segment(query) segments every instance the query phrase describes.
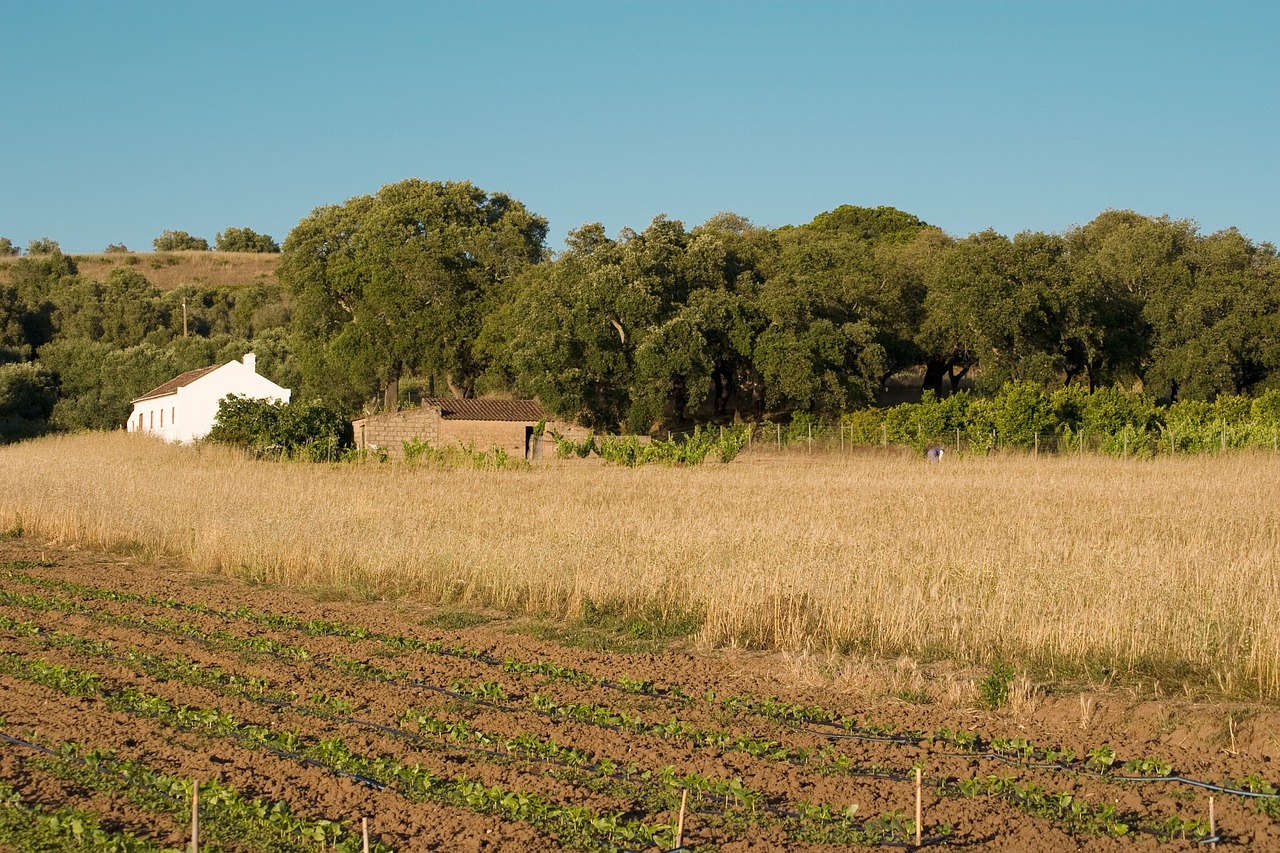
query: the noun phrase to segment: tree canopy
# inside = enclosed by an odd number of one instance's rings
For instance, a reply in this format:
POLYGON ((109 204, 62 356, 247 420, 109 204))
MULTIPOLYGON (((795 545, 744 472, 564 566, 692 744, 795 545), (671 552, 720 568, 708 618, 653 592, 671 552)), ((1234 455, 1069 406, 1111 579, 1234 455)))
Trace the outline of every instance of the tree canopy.
POLYGON ((488 359, 476 345, 483 317, 498 308, 499 290, 512 277, 543 259, 547 222, 507 195, 487 192, 467 182, 428 182, 412 179, 383 187, 376 195, 356 197, 341 205, 320 207, 293 229, 285 241, 277 275, 295 301, 294 326, 305 380, 312 389, 350 405, 362 402, 379 388, 388 406, 396 403, 400 378, 410 373, 442 378, 456 395, 473 396, 488 359))
POLYGON ((207 239, 196 237, 185 231, 177 230, 167 230, 153 240, 153 247, 155 251, 206 251, 210 248, 207 239))
POLYGON ((215 236, 215 247, 217 251, 226 252, 276 253, 282 251, 279 245, 270 235, 260 234, 247 227, 245 228, 229 228, 215 236))
MULTIPOLYGON (((974 386, 997 421, 996 391, 1018 401, 1061 390, 1063 405, 1081 407, 1080 394, 1121 405, 1118 387, 1190 410, 1280 389, 1280 258, 1271 243, 1255 243, 1234 229, 1204 235, 1194 222, 1113 209, 1060 234, 983 232, 956 238, 901 210, 843 205, 800 225, 763 228, 734 213, 721 213, 692 228, 664 216, 611 236, 599 222, 570 231, 557 257, 545 251, 546 222, 513 198, 468 184, 411 180, 311 212, 286 237, 278 266, 278 282, 215 288, 194 283, 161 292, 132 255, 100 281, 86 275, 47 237, 27 257, 0 257, 0 365, 31 365, 5 374, 24 412, 43 413, 55 394, 48 420, 68 428, 121 424, 132 398, 184 370, 258 353, 260 369, 275 381, 347 414, 405 403, 411 394, 536 396, 550 413, 600 430, 650 432, 761 417, 823 419, 886 399, 887 385, 911 382, 943 402, 948 392, 974 386)), ((218 233, 220 251, 269 250, 274 241, 245 227, 218 233)), ((165 232, 156 247, 187 248, 199 239, 183 232, 165 232)), ((1036 433, 1034 424, 1006 424, 998 429, 1036 433)))

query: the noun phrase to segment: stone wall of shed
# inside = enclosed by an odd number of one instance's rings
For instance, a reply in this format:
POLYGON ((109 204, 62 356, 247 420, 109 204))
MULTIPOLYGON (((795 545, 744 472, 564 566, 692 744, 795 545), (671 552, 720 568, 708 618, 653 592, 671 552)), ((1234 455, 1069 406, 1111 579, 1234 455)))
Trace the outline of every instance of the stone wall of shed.
POLYGON ((427 407, 375 414, 353 423, 354 439, 358 448, 370 448, 374 445, 386 452, 390 458, 397 459, 403 458, 403 442, 416 440, 423 441, 434 447, 440 447, 440 428, 442 421, 439 410, 427 407))
POLYGON ((473 446, 476 451, 486 451, 499 447, 515 459, 524 459, 526 428, 536 426, 535 422, 501 421, 484 421, 441 419, 437 440, 432 442, 433 447, 464 447, 473 446))
MULTIPOLYGON (((473 446, 476 451, 489 451, 497 446, 516 459, 524 459, 526 429, 536 427, 536 422, 443 419, 437 408, 425 406, 420 408, 387 413, 378 413, 353 422, 354 438, 357 448, 368 449, 375 445, 393 459, 403 459, 403 442, 416 440, 423 441, 436 448, 473 446)), ((555 459, 556 449, 551 431, 582 442, 590 431, 578 425, 549 421, 542 436, 532 436, 529 457, 531 461, 555 459)))

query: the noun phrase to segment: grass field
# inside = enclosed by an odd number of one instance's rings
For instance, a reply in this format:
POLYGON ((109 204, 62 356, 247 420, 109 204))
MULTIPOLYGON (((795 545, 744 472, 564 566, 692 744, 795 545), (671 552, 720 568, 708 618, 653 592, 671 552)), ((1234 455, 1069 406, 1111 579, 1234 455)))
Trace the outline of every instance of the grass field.
POLYGON ((401 596, 565 617, 604 612, 688 627, 702 644, 871 654, 978 663, 1007 661, 1047 679, 1091 674, 1233 696, 1280 697, 1280 536, 1280 459, 1263 454, 1145 460, 1005 455, 926 464, 912 456, 873 452, 846 455, 749 453, 728 466, 623 469, 577 462, 497 472, 389 465, 337 466, 259 462, 216 446, 177 448, 121 433, 50 438, 0 448, 0 526, 53 540, 182 556, 203 569, 353 598, 401 596))
MULTIPOLYGON (((246 286, 258 283, 274 283, 279 254, 200 251, 175 251, 171 252, 126 252, 71 256, 81 276, 103 282, 114 269, 132 269, 141 273, 153 284, 165 292, 186 284, 210 287, 246 286)), ((0 283, 8 282, 10 268, 17 259, 0 259, 0 283)))

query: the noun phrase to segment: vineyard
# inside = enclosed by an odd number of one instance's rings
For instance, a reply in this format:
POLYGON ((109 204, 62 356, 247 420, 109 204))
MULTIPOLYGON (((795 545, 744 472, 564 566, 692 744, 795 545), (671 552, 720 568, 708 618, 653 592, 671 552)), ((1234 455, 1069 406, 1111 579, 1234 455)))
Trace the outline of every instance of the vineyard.
POLYGON ((1215 837, 1220 847, 1280 848, 1280 801, 1274 799, 1274 713, 1242 711, 1220 732, 1221 710, 1183 702, 1139 702, 1108 692, 1043 700, 1038 710, 1013 713, 1007 674, 994 669, 978 681, 979 702, 995 710, 859 696, 794 679, 781 656, 675 651, 609 655, 531 638, 509 618, 375 602, 321 601, 179 567, 9 537, 0 548, 0 849, 144 851, 188 848, 193 784, 198 784, 200 850, 361 850, 366 819, 371 850, 666 850, 841 849, 854 845, 902 847, 923 844, 1009 850, 1191 847, 1215 837), (920 824, 916 824, 915 768, 921 769, 920 824))

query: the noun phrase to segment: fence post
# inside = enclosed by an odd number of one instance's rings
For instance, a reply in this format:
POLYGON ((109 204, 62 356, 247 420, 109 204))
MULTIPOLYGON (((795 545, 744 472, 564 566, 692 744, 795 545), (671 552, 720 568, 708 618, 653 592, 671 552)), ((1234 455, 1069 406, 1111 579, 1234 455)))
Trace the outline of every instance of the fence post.
POLYGON ((956 429, 956 451, 957 457, 960 453, 961 447, 961 432, 959 426, 956 429))
POLYGON ((887 439, 887 424, 882 422, 882 446, 886 449, 888 444, 887 439))
POLYGON ((781 428, 780 423, 777 426, 777 446, 780 451, 782 447, 781 428))
POLYGON ((1033 456, 1038 458, 1038 432, 1034 432, 1034 445, 1033 456))
POLYGON ((809 424, 808 429, 808 443, 807 448, 810 453, 812 452, 812 440, 813 442, 812 433, 812 424, 809 424))

